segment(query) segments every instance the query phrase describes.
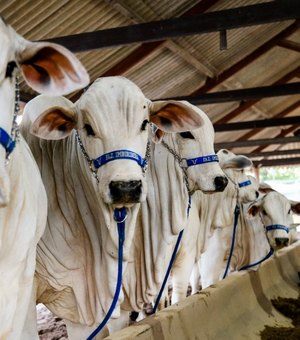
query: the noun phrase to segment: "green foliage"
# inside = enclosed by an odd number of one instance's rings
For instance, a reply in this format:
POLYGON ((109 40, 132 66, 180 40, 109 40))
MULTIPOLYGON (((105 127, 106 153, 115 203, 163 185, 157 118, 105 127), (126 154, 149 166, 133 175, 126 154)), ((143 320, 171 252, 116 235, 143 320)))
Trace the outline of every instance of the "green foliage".
POLYGON ((290 166, 286 167, 264 167, 260 169, 260 175, 261 181, 272 180, 299 180, 300 178, 300 167, 297 167, 290 166))

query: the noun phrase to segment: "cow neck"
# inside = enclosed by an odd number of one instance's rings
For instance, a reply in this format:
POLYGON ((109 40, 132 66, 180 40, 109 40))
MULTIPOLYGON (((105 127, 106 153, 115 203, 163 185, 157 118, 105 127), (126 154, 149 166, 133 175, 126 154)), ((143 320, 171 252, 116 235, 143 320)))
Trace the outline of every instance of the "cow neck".
POLYGON ((12 126, 10 136, 7 132, 7 131, 0 127, 0 144, 2 145, 6 152, 6 160, 5 164, 8 165, 10 160, 10 156, 20 138, 19 126, 17 122, 17 117, 19 113, 20 109, 20 98, 19 81, 19 77, 17 74, 15 77, 15 93, 14 110, 12 126))

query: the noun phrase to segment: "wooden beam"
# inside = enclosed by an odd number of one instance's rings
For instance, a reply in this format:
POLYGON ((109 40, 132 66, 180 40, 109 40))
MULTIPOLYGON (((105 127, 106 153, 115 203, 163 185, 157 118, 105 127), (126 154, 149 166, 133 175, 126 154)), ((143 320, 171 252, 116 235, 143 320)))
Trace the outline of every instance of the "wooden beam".
MULTIPOLYGON (((300 108, 300 100, 298 100, 298 101, 285 108, 285 109, 274 115, 272 119, 276 118, 280 118, 285 116, 297 109, 299 106, 300 108)), ((252 130, 243 135, 236 140, 245 140, 250 138, 254 136, 263 130, 262 128, 257 128, 259 129, 252 130)))
POLYGON ((268 160, 254 161, 253 160, 253 165, 256 167, 267 167, 280 166, 295 165, 299 165, 300 163, 300 157, 292 157, 290 158, 285 158, 268 160))
POLYGON ((202 86, 192 93, 191 95, 197 95, 208 92, 208 91, 222 83, 228 79, 254 61, 270 50, 284 38, 288 37, 299 29, 300 23, 297 21, 289 26, 258 48, 238 62, 218 75, 214 78, 209 78, 206 83, 206 84, 202 86))
POLYGON ((299 155, 300 153, 300 149, 289 149, 287 150, 278 150, 266 152, 259 152, 243 153, 243 155, 249 158, 263 158, 277 156, 297 155, 299 155))
MULTIPOLYGON (((228 102, 235 101, 240 101, 259 100, 268 97, 275 97, 279 96, 300 94, 300 82, 290 83, 281 85, 265 86, 258 87, 245 89, 232 90, 226 91, 221 91, 213 93, 206 93, 201 95, 195 96, 185 96, 169 98, 159 99, 161 98, 155 100, 184 100, 188 101, 193 104, 197 105, 204 104, 212 104, 228 102)), ((221 119, 217 122, 220 124, 221 119)))
POLYGON ((212 77, 216 74, 217 74, 217 70, 212 66, 208 66, 201 62, 189 52, 178 44, 171 40, 169 40, 164 43, 164 46, 187 62, 187 63, 191 65, 197 70, 201 73, 207 76, 212 77))
MULTIPOLYGON (((250 100, 247 102, 240 102, 242 103, 238 107, 227 114, 216 122, 216 123, 221 124, 225 123, 236 117, 240 114, 247 109, 248 109, 257 103, 261 98, 259 99, 250 100)), ((288 73, 283 76, 272 84, 270 85, 273 85, 284 84, 292 79, 298 75, 300 71, 300 66, 299 66, 294 69, 288 73)))
POLYGON ((80 52, 102 48, 121 46, 129 44, 163 40, 183 36, 215 32, 226 30, 287 20, 300 18, 300 4, 298 0, 285 0, 241 7, 219 11, 205 13, 187 18, 177 18, 133 25, 125 27, 120 27, 92 32, 88 32, 61 37, 46 40, 60 44, 68 48, 74 52, 80 52))
POLYGON ((288 49, 289 49, 296 52, 300 52, 300 43, 288 40, 285 39, 278 43, 278 46, 288 49))
POLYGON ((258 146, 256 145, 263 146, 267 146, 277 144, 284 144, 300 142, 300 137, 285 137, 281 138, 277 138, 263 139, 251 140, 237 141, 225 142, 215 143, 215 149, 219 150, 219 149, 223 148, 230 149, 238 147, 245 147, 258 146))
POLYGON ((291 117, 274 119, 269 119, 259 120, 247 121, 235 123, 219 124, 215 124, 214 127, 215 132, 233 131, 247 129, 251 129, 264 128, 278 126, 287 125, 300 124, 300 116, 295 116, 291 117))

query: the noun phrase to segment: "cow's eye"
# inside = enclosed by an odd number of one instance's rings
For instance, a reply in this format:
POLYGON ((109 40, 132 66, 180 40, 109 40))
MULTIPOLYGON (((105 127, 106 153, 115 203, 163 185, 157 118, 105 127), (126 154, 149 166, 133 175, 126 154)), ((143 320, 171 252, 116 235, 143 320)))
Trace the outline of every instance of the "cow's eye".
POLYGON ((262 211, 263 215, 267 215, 266 211, 263 209, 262 211))
POLYGON ((145 130, 147 125, 149 122, 148 120, 144 120, 141 126, 141 131, 144 131, 145 130))
POLYGON ((195 139, 193 135, 188 131, 186 132, 181 132, 180 135, 182 138, 189 139, 195 139))
POLYGON ((11 61, 9 62, 8 63, 6 69, 6 71, 5 78, 9 78, 7 77, 11 78, 13 74, 14 69, 18 66, 17 65, 15 61, 11 61))
POLYGON ((86 124, 85 123, 84 127, 86 130, 88 136, 95 136, 95 134, 91 126, 92 125, 86 124))

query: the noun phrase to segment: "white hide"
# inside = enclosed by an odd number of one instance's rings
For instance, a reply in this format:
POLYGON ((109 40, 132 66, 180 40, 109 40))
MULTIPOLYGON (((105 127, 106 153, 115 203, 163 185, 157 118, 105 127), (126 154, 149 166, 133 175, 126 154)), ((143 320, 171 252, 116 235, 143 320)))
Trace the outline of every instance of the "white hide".
MULTIPOLYGON (((75 104, 62 97, 52 98, 41 96, 28 103, 25 109, 24 129, 29 143, 37 160, 49 197, 49 211, 46 230, 38 246, 36 276, 38 301, 43 303, 57 315, 67 320, 68 330, 70 338, 83 339, 102 321, 108 310, 114 295, 117 278, 117 227, 113 217, 114 204, 109 191, 109 183, 115 180, 130 181, 139 179, 142 183, 142 193, 138 201, 124 204, 127 208, 126 231, 123 267, 125 271, 131 248, 138 210, 147 193, 147 184, 140 166, 134 161, 121 159, 106 164, 98 170, 99 185, 90 171, 89 165, 76 141, 74 129, 77 129, 86 150, 90 158, 96 158, 105 153, 120 149, 128 149, 137 153, 144 157, 148 138, 148 126, 145 122, 150 121, 158 127, 155 135, 157 139, 165 132, 184 131, 195 128, 204 123, 201 114, 187 103, 170 101, 153 103, 147 99, 136 85, 122 77, 99 78, 82 96, 75 104), (56 116, 56 126, 47 123, 52 114, 56 116), (43 139, 30 135, 30 131, 43 139), (87 134, 92 128, 94 135, 87 134)), ((113 325, 113 319, 120 318, 120 305, 124 297, 122 292, 109 324, 113 325)), ((99 335, 100 339, 107 334, 107 327, 99 335)))
MULTIPOLYGON (((238 191, 238 199, 240 203, 255 200, 258 194, 258 185, 252 181, 251 185, 246 187, 238 188, 238 184, 250 179, 244 172, 243 168, 251 166, 251 161, 243 156, 237 156, 226 150, 220 150, 218 154, 221 166, 230 180, 227 186, 223 192, 210 195, 206 195, 200 192, 195 192, 192 198, 192 205, 188 225, 183 235, 181 245, 172 270, 172 281, 173 287, 172 304, 182 299, 186 296, 187 288, 193 267, 197 263, 202 263, 202 255, 206 250, 213 235, 218 239, 225 239, 230 242, 230 238, 227 234, 232 230, 234 210, 236 205, 238 191)), ((218 264, 218 259, 223 259, 226 251, 225 248, 218 248, 214 254, 210 254, 215 266, 218 264)), ((199 278, 194 280, 193 293, 197 290, 199 282, 199 278)), ((220 269, 215 268, 215 272, 211 271, 211 275, 220 277, 220 269)))
MULTIPOLYGON (((285 226, 289 229, 293 222, 292 213, 300 214, 300 203, 288 199, 283 195, 275 191, 270 191, 259 200, 248 207, 248 218, 250 215, 249 224, 259 226, 261 227, 259 228, 264 230, 266 226, 271 225, 277 224, 285 226), (254 216, 254 220, 252 219, 254 216)), ((272 248, 276 250, 282 248, 290 243, 290 233, 288 233, 284 230, 276 229, 278 230, 267 231, 265 232, 269 243, 272 248)))
MULTIPOLYGON (((0 146, 0 255, 0 339, 11 340, 38 339, 33 285, 36 254, 36 246, 45 228, 47 209, 46 193, 35 161, 32 154, 22 136, 12 153, 10 163, 5 167, 5 149, 0 146)), ((20 36, 0 18, 0 105, 1 111, 0 126, 10 134, 13 120, 15 92, 15 70, 11 76, 5 77, 8 63, 14 61, 19 66, 28 85, 39 91, 55 94, 63 92, 67 93, 73 90, 87 85, 89 77, 75 56, 64 48, 54 44, 29 42, 20 36), (44 77, 38 74, 42 68, 44 77), (41 67, 36 69, 36 64, 41 67)))
MULTIPOLYGON (((188 195, 183 176, 183 171, 178 162, 170 152, 161 144, 156 144, 151 147, 151 162, 147 178, 148 186, 148 194, 145 202, 141 204, 141 208, 138 218, 132 260, 128 265, 123 282, 123 286, 126 296, 126 300, 123 305, 124 310, 142 311, 144 303, 154 303, 161 285, 175 244, 180 231, 186 227, 187 221, 188 195)), ((198 109, 205 123, 202 127, 192 131, 193 139, 187 139, 178 134, 165 135, 164 141, 182 158, 193 158, 201 156, 214 154, 214 132, 212 124, 206 115, 198 109)), ((214 162, 195 166, 188 168, 187 172, 190 189, 211 192, 215 192, 215 177, 225 177, 218 163, 214 162)))

